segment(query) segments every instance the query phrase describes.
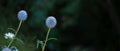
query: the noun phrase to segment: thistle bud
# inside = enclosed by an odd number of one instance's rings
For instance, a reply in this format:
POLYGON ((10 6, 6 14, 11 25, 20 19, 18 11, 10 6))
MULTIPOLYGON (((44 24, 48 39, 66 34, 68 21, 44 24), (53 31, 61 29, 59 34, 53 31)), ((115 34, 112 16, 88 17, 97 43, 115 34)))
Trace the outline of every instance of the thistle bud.
POLYGON ((55 17, 51 16, 49 16, 46 20, 46 26, 50 28, 54 28, 56 26, 57 22, 55 17))
POLYGON ((24 10, 20 10, 18 13, 18 19, 24 21, 27 19, 27 12, 24 10))

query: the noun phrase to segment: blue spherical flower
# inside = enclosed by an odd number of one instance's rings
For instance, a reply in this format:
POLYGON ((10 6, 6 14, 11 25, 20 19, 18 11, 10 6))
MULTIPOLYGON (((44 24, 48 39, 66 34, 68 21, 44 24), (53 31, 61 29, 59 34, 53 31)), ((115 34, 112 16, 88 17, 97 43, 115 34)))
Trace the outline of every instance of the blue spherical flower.
POLYGON ((7 48, 3 48, 2 51, 11 51, 11 49, 7 48))
POLYGON ((46 26, 50 28, 54 28, 56 26, 57 22, 55 17, 51 16, 49 16, 46 20, 46 26))
POLYGON ((27 12, 24 10, 20 10, 18 13, 18 19, 24 21, 27 19, 27 12))

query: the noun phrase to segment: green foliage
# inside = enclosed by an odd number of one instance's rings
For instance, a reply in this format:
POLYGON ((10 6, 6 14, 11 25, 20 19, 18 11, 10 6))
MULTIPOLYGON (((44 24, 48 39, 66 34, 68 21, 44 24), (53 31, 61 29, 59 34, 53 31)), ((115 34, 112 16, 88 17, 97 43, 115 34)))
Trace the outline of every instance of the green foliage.
POLYGON ((41 49, 43 47, 44 43, 43 41, 37 40, 37 48, 38 48, 40 44, 41 49))
MULTIPOLYGON (((51 43, 45 48, 47 48, 51 51, 52 51, 50 47, 55 47, 53 51, 66 51, 69 49, 73 49, 69 47, 74 47, 74 45, 82 45, 86 47, 87 46, 93 46, 96 48, 100 48, 100 51, 116 51, 116 47, 119 43, 118 44, 119 36, 119 19, 120 14, 119 0, 80 0, 29 0, 31 1, 25 0, 0 0, 0 47, 1 47, 8 44, 7 40, 4 39, 4 34, 9 31, 12 32, 16 31, 15 30, 11 28, 15 28, 17 27, 19 22, 17 18, 17 12, 22 9, 28 11, 28 19, 24 22, 23 23, 17 37, 21 39, 16 39, 16 40, 15 44, 12 45, 17 46, 20 51, 38 51, 41 49, 36 48, 36 40, 37 42, 37 47, 44 43, 44 41, 39 41, 42 40, 44 40, 46 34, 47 28, 45 24, 45 20, 47 17, 48 16, 55 16, 58 21, 58 23, 55 29, 51 30, 50 37, 51 38, 55 40, 59 39, 58 40, 55 45, 54 41, 53 44, 51 43), (53 38, 58 38, 56 39, 53 38), (116 18, 117 16, 118 18, 116 18), (39 38, 40 40, 38 40, 39 38)), ((90 51, 89 50, 85 48, 86 51, 90 51)), ((51 40, 50 42, 52 42, 51 40)))

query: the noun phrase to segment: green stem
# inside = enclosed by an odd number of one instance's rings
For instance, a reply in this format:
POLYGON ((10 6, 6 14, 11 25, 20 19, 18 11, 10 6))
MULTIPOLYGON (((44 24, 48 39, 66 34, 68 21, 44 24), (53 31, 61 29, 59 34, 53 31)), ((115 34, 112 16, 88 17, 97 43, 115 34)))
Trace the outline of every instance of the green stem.
POLYGON ((42 51, 46 50, 45 49, 46 43, 47 45, 48 38, 51 28, 49 28, 46 36, 45 42, 42 48, 42 51))
POLYGON ((22 20, 21 20, 16 31, 15 30, 15 35, 13 39, 12 39, 8 45, 8 49, 10 47, 15 39, 20 28, 22 23, 22 20))

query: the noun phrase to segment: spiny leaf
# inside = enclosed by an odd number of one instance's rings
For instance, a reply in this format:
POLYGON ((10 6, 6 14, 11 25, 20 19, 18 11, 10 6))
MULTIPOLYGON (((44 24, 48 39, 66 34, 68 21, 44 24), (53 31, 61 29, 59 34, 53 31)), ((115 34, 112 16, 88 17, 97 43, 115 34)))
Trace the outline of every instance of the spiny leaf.
POLYGON ((21 39, 17 38, 16 37, 16 41, 22 43, 20 44, 24 44, 24 43, 21 39))
POLYGON ((49 38, 48 41, 51 40, 59 40, 56 38, 49 38))
POLYGON ((40 44, 41 47, 42 48, 44 44, 43 41, 37 40, 37 49, 40 44))
POLYGON ((16 31, 16 30, 12 28, 8 28, 8 30, 10 30, 14 32, 16 31))
POLYGON ((39 40, 37 40, 37 49, 39 45, 39 40))

